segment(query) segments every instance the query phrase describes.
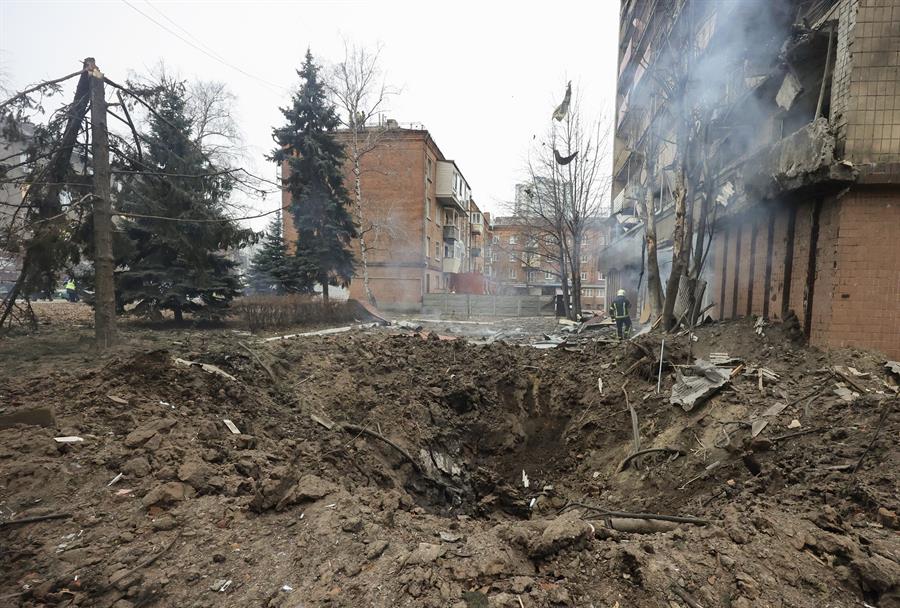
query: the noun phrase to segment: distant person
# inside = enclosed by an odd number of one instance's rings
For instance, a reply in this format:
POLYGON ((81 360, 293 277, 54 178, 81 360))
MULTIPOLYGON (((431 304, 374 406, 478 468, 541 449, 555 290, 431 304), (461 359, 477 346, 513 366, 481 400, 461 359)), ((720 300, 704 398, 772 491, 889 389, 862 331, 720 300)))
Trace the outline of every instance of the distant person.
POLYGON ((617 295, 609 309, 611 317, 615 320, 618 337, 620 339, 629 339, 631 332, 632 324, 630 316, 630 303, 626 296, 625 289, 619 289, 617 295))
POLYGON ((77 296, 76 285, 75 280, 70 276, 65 284, 65 288, 68 301, 73 303, 77 301, 77 296))

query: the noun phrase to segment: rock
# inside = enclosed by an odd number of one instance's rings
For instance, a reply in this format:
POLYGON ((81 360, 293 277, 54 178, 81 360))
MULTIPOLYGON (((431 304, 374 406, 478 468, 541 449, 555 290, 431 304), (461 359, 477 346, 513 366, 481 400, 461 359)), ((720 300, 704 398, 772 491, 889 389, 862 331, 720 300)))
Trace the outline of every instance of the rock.
POLYGON ((202 491, 208 488, 208 480, 212 473, 212 468, 204 462, 199 460, 188 460, 181 465, 178 469, 177 474, 179 480, 185 482, 198 491, 202 491))
POLYGON ((534 584, 534 579, 526 576, 516 576, 509 580, 510 588, 511 592, 517 594, 522 594, 527 592, 534 584))
POLYGON ((877 521, 885 527, 893 529, 900 529, 900 522, 898 522, 898 515, 894 512, 884 507, 879 507, 877 514, 877 521))
POLYGON ((406 558, 406 565, 414 565, 431 563, 437 560, 443 553, 443 549, 440 545, 428 543, 419 543, 418 547, 406 558))
POLYGON ((136 448, 148 441, 160 432, 168 429, 177 424, 177 420, 165 418, 164 419, 156 420, 142 426, 128 434, 123 442, 125 446, 131 448, 136 448))
POLYGON ((743 523, 742 517, 731 504, 724 509, 724 520, 723 524, 725 531, 734 543, 739 544, 745 544, 750 542, 750 536, 743 523))
POLYGON ((251 449, 255 448, 257 444, 257 440, 255 436, 250 435, 246 434, 241 434, 236 436, 237 446, 240 449, 251 449))
POLYGON ((371 543, 366 554, 366 558, 369 560, 374 560, 381 556, 389 546, 389 542, 384 540, 377 540, 371 543))
POLYGON ((210 420, 205 420, 200 422, 198 432, 197 434, 199 439, 204 440, 209 440, 219 438, 222 436, 215 422, 210 420))
POLYGON ((163 506, 172 504, 192 497, 194 494, 193 488, 183 483, 177 482, 169 482, 157 486, 149 492, 142 498, 141 502, 144 507, 148 507, 154 505, 163 506))
POLYGON ((874 554, 870 557, 860 556, 852 560, 850 566, 858 576, 863 590, 878 595, 897 589, 900 584, 900 565, 877 554, 874 554))
POLYGON ((111 608, 134 608, 135 604, 125 599, 120 599, 113 604, 111 608))
POLYGON ((166 531, 174 529, 177 525, 177 521, 172 515, 165 514, 154 519, 151 524, 154 530, 161 531, 166 531))
POLYGON ((147 476, 151 471, 150 463, 146 457, 140 456, 131 459, 125 462, 122 468, 122 472, 131 477, 140 478, 147 476))
POLYGON ((342 523, 341 528, 344 532, 353 533, 357 533, 361 531, 363 527, 363 522, 361 518, 353 517, 346 520, 342 523))
POLYGON ((223 563, 226 561, 226 557, 223 554, 217 553, 212 555, 212 561, 215 563, 223 563))
POLYGON ((533 558, 543 558, 554 554, 567 547, 574 545, 583 545, 591 536, 591 526, 579 518, 579 513, 571 511, 552 521, 544 530, 540 537, 530 543, 528 550, 529 556, 533 558))
POLYGON ((311 501, 318 500, 336 491, 337 487, 332 483, 314 475, 309 474, 300 478, 293 493, 295 495, 297 502, 311 501))

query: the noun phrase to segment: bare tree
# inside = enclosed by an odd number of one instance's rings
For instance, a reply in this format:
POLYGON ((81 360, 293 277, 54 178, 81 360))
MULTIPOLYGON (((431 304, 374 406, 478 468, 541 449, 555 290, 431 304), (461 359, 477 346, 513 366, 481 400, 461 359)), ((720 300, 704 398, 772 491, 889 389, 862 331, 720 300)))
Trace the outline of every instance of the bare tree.
POLYGON ((328 89, 336 106, 340 109, 342 122, 348 133, 348 154, 354 177, 354 213, 359 232, 360 254, 364 288, 367 300, 374 305, 375 299, 370 286, 369 267, 369 255, 371 251, 371 236, 375 238, 380 230, 376 215, 366 208, 362 182, 362 171, 361 164, 363 157, 376 148, 386 130, 385 126, 368 124, 383 109, 387 100, 398 92, 386 84, 379 64, 382 45, 370 50, 345 40, 345 58, 333 67, 327 82, 328 89))
POLYGON ((581 255, 587 229, 603 215, 605 198, 609 190, 609 178, 607 169, 609 129, 604 129, 601 121, 586 119, 582 114, 579 96, 576 94, 553 115, 560 125, 553 125, 533 156, 528 168, 530 180, 529 193, 520 203, 519 215, 522 223, 537 235, 546 250, 547 257, 558 264, 567 316, 574 319, 581 312, 581 255))

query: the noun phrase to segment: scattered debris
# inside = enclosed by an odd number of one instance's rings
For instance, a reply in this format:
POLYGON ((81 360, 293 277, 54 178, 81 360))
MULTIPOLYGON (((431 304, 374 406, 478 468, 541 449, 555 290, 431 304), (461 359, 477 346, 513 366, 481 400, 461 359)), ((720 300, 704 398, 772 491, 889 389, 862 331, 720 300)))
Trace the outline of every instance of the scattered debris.
POLYGON ((11 428, 17 425, 29 425, 49 428, 53 428, 57 425, 55 416, 52 408, 44 407, 26 407, 17 409, 8 413, 0 414, 0 429, 4 429, 11 428))
POLYGON ((54 437, 54 441, 58 443, 65 444, 69 444, 82 442, 85 440, 79 436, 62 436, 60 437, 54 437))
POLYGON ((174 362, 178 365, 189 367, 198 367, 207 373, 214 374, 232 381, 238 381, 235 377, 229 374, 217 366, 210 364, 187 360, 175 357, 174 362))
POLYGON ((129 405, 129 401, 121 397, 114 395, 110 394, 106 397, 114 403, 121 405, 129 405))
POLYGON ((714 352, 709 354, 708 359, 713 365, 733 367, 743 362, 740 358, 731 356, 726 352, 714 352))
POLYGON ((684 411, 690 411, 697 405, 701 404, 725 385, 731 379, 731 370, 720 368, 703 359, 697 359, 691 370, 696 375, 685 376, 680 370, 676 370, 677 378, 669 402, 674 405, 680 405, 684 411))
POLYGON ((223 419, 223 422, 228 429, 232 434, 238 435, 242 434, 238 427, 234 423, 231 419, 223 419))

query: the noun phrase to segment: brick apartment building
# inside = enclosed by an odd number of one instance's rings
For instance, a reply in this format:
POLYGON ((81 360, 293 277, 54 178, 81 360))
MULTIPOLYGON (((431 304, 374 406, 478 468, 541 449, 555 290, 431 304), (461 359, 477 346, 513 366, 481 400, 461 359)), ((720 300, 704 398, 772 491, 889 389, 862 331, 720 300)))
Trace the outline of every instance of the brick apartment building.
POLYGON ((900 120, 900 0, 832 0, 773 2, 711 2, 695 0, 624 0, 621 9, 613 197, 614 238, 601 257, 599 267, 608 273, 611 285, 636 289, 642 265, 643 222, 639 220, 642 201, 653 200, 664 285, 671 264, 672 206, 671 175, 667 173, 678 144, 671 126, 676 111, 660 92, 652 71, 665 62, 666 43, 686 28, 701 49, 691 65, 719 60, 719 71, 694 75, 692 86, 703 86, 718 74, 727 74, 706 132, 720 168, 709 189, 715 202, 713 237, 703 276, 707 282, 704 298, 712 316, 723 319, 755 315, 781 320, 793 312, 811 344, 826 347, 863 346, 900 358, 900 120), (660 171, 649 176, 644 160, 657 157, 660 171), (739 57, 738 63, 723 64, 728 56, 739 57))
MULTIPOLYGON (((404 128, 394 121, 388 121, 373 150, 364 155, 361 161, 364 223, 367 230, 368 264, 371 289, 378 305, 386 310, 420 311, 423 294, 446 292, 484 293, 486 289, 484 254, 489 247, 489 216, 482 213, 473 199, 471 189, 462 172, 453 160, 446 159, 429 132, 422 127, 404 128)), ((365 300, 362 269, 359 264, 350 286, 350 298, 365 300)), ((284 238, 289 244, 297 240, 291 213, 284 213, 284 238)), ((352 185, 353 175, 348 163, 346 183, 352 185)), ((360 258, 359 241, 353 243, 358 262, 360 258)), ((286 206, 290 201, 290 194, 285 192, 282 199, 286 206)))
MULTIPOLYGON (((515 216, 499 217, 494 220, 491 277, 497 293, 553 296, 562 294, 559 263, 555 257, 541 254, 548 249, 538 241, 533 229, 524 218, 515 216)), ((587 311, 604 311, 606 307, 606 278, 603 271, 598 271, 598 260, 600 252, 606 245, 606 224, 598 219, 586 231, 581 258, 582 308, 587 311)))

